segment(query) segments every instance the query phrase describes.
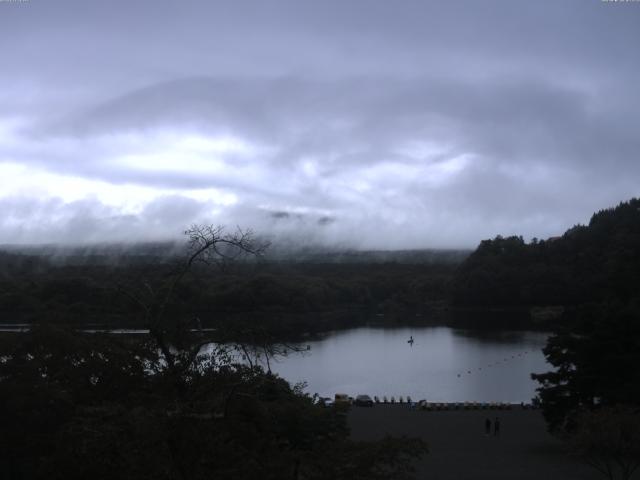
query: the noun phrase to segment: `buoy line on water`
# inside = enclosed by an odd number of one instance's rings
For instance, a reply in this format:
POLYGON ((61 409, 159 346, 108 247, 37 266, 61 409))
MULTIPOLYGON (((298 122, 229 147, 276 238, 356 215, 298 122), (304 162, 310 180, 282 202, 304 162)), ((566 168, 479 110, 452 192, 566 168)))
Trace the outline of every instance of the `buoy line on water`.
MULTIPOLYGON (((529 354, 529 350, 525 350, 516 354, 511 355, 511 357, 506 357, 501 360, 498 360, 492 363, 487 364, 486 368, 491 368, 498 365, 503 364, 518 357, 522 357, 529 354)), ((482 371, 483 367, 475 367, 471 369, 467 369, 466 374, 468 375, 472 373, 472 371, 482 371)), ((460 378, 464 372, 457 373, 457 378, 460 378)))
MULTIPOLYGON (((487 364, 486 368, 491 368, 507 362, 514 359, 518 357, 522 357, 529 354, 529 350, 525 350, 513 355, 509 358, 508 356, 502 360, 498 360, 492 363, 487 364)), ((469 375, 474 371, 482 371, 483 369, 481 366, 476 368, 468 369, 466 373, 469 375)), ((407 343, 413 346, 415 340, 412 335, 411 335, 407 343)), ((463 372, 457 374, 458 379, 462 376, 463 372)))

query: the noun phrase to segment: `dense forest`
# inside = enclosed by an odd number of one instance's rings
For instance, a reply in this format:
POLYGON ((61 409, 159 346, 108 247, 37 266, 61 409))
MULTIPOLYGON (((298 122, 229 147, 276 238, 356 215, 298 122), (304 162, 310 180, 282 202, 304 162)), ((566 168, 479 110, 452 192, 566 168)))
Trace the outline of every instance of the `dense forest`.
POLYGON ((492 306, 518 306, 577 305, 587 302, 596 302, 614 298, 626 301, 637 295, 640 282, 640 199, 633 199, 614 208, 602 210, 594 214, 587 226, 579 225, 569 229, 561 236, 542 240, 534 239, 528 244, 521 237, 506 237, 498 236, 494 239, 482 241, 478 247, 462 264, 456 274, 452 289, 453 301, 455 305, 492 306))
MULTIPOLYGON (((281 332, 296 330, 316 331, 355 325, 373 319, 395 322, 406 322, 437 314, 448 300, 450 282, 456 267, 467 253, 463 251, 424 252, 328 254, 324 262, 308 253, 290 258, 281 254, 216 265, 196 265, 177 287, 166 309, 175 315, 185 318, 198 318, 202 325, 211 327, 226 321, 241 321, 249 317, 281 332)), ((156 247, 145 250, 138 247, 108 255, 86 252, 82 254, 73 250, 47 256, 31 251, 5 251, 0 254, 0 316, 4 323, 46 321, 61 324, 135 327, 140 325, 137 306, 131 302, 130 293, 142 284, 160 284, 171 276, 182 260, 182 252, 178 248, 170 249, 156 247)))
MULTIPOLYGON (((196 265, 189 276, 183 279, 171 298, 167 310, 184 319, 197 318, 201 325, 212 327, 225 322, 256 322, 278 333, 320 331, 374 322, 385 324, 464 321, 466 309, 475 318, 474 325, 496 319, 502 309, 508 321, 519 327, 522 314, 551 307, 568 307, 615 298, 626 302, 636 295, 640 279, 640 200, 633 199, 616 207, 595 213, 588 225, 571 227, 562 236, 526 243, 522 237, 501 237, 483 241, 471 255, 464 251, 345 252, 302 249, 291 252, 273 244, 261 258, 212 266, 196 265), (493 312, 489 316, 478 313, 488 309, 493 312)), ((86 249, 6 249, 0 253, 0 318, 3 323, 29 323, 43 320, 60 324, 137 327, 141 325, 138 309, 128 294, 142 284, 158 284, 172 276, 184 253, 175 243, 86 249)), ((544 326, 552 326, 558 317, 557 313, 544 326)))
MULTIPOLYGON (((168 311, 185 318, 197 318, 203 326, 215 326, 221 322, 251 319, 279 331, 319 331, 376 321, 390 324, 423 321, 452 321, 456 310, 519 309, 528 312, 533 307, 568 307, 614 299, 627 302, 635 296, 640 282, 640 200, 633 199, 616 207, 595 213, 587 226, 572 227, 561 236, 526 243, 522 237, 501 237, 483 241, 470 255, 463 251, 353 252, 299 250, 293 254, 273 245, 258 259, 213 265, 196 265, 177 287, 167 306, 168 311)), ((143 284, 158 284, 170 277, 182 260, 182 249, 174 244, 156 244, 80 250, 71 248, 53 251, 30 249, 0 251, 0 317, 4 323, 28 323, 41 320, 74 325, 139 326, 138 308, 131 302, 131 291, 143 284)))

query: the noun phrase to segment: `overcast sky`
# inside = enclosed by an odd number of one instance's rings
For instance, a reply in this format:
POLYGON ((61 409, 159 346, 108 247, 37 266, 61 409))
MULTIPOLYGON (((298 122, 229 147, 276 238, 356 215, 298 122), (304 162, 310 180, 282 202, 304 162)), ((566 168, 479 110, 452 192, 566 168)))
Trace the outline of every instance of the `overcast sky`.
POLYGON ((177 236, 192 223, 211 223, 254 228, 258 233, 300 238, 303 242, 369 248, 474 247, 482 238, 513 234, 546 238, 589 219, 592 212, 640 194, 640 2, 572 1, 387 1, 322 0, 260 1, 120 1, 0 0, 0 243, 90 242, 164 239, 177 236))

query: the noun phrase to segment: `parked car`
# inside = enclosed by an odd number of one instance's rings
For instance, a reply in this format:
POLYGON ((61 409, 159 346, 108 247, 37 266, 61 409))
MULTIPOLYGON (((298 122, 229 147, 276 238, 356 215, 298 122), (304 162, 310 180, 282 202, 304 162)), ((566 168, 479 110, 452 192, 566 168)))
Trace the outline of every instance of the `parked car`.
POLYGON ((342 393, 336 393, 334 402, 337 406, 339 404, 350 405, 351 403, 350 397, 346 394, 342 393))
POLYGON ((354 402, 356 406, 360 406, 373 407, 373 403, 374 403, 370 396, 366 395, 358 395, 355 400, 355 402, 354 402))
POLYGON ((333 406, 333 402, 334 403, 332 399, 328 397, 318 397, 316 403, 321 406, 325 407, 329 407, 333 406))

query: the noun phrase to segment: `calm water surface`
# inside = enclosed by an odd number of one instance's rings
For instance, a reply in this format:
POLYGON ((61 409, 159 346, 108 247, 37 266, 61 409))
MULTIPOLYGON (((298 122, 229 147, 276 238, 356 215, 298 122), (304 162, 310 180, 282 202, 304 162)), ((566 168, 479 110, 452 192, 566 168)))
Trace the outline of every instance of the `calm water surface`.
MULTIPOLYGON (((351 395, 364 394, 383 396, 411 396, 413 400, 425 399, 436 402, 492 401, 511 402, 529 402, 534 395, 537 384, 530 379, 530 374, 548 371, 552 368, 546 363, 541 351, 546 342, 547 333, 521 331, 481 332, 440 327, 377 328, 366 327, 331 333, 316 341, 308 342, 310 350, 301 355, 295 354, 272 362, 272 369, 290 382, 307 382, 307 392, 329 397, 339 392, 351 395), (406 341, 412 336, 415 342, 411 345, 406 341)), ((2 331, 9 332, 28 331, 29 324, 3 325, 2 331)), ((107 330, 111 333, 148 333, 147 330, 124 330, 107 330)))
POLYGON ((280 359, 272 364, 272 369, 291 382, 307 381, 307 392, 333 397, 336 392, 343 392, 353 396, 360 394, 395 396, 411 396, 414 401, 423 398, 437 402, 477 401, 528 402, 535 394, 536 383, 530 379, 530 373, 551 370, 541 351, 549 334, 537 332, 475 332, 442 327, 399 328, 389 329, 367 327, 331 333, 319 341, 309 342, 310 352, 280 359), (413 346, 406 342, 411 336, 414 340, 413 346))

